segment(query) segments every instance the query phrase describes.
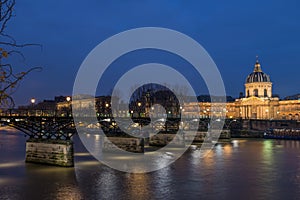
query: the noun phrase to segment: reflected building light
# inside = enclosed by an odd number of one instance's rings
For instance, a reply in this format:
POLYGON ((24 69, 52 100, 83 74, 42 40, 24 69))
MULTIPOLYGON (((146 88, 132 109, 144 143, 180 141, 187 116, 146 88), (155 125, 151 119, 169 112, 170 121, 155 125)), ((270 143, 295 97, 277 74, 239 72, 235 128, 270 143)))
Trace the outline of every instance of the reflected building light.
POLYGON ((89 153, 74 153, 74 156, 79 157, 91 156, 91 154, 89 153))
POLYGON ((16 167, 20 166, 24 164, 23 162, 10 162, 6 163, 0 163, 0 169, 9 168, 16 167))
POLYGON ((80 161, 76 163, 76 166, 94 166, 101 165, 101 163, 97 160, 93 161, 81 161, 83 162, 80 161))
POLYGON ((228 144, 223 147, 224 151, 224 155, 228 155, 227 156, 232 154, 232 146, 228 144))
MULTIPOLYGON (((129 199, 150 199, 149 188, 150 190, 149 179, 148 181, 149 177, 148 174, 142 173, 141 174, 137 173, 134 173, 127 176, 126 183, 127 181, 126 185, 128 186, 129 191, 129 195, 130 195, 129 199)), ((163 178, 165 177, 161 177, 159 178, 163 178)))
POLYGON ((267 164, 271 164, 273 160, 273 152, 272 141, 268 140, 265 140, 263 143, 263 155, 262 155, 265 161, 269 163, 267 164))
POLYGON ((58 187, 55 194, 56 196, 55 200, 56 199, 82 199, 83 197, 81 195, 80 191, 77 187, 61 186, 63 187, 58 187))
POLYGON ((100 137, 100 135, 98 134, 95 135, 95 140, 98 141, 99 141, 100 137))
POLYGON ((217 144, 215 147, 217 155, 219 156, 223 155, 223 149, 221 144, 217 144))
POLYGON ((240 147, 239 146, 239 142, 237 140, 233 140, 232 143, 234 148, 240 147))

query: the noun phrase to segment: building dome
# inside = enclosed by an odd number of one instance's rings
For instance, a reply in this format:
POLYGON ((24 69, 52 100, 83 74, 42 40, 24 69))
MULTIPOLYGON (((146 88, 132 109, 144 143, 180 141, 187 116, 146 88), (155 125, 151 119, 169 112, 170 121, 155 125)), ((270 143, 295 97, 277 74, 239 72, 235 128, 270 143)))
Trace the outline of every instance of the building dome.
POLYGON ((271 82, 270 80, 270 76, 262 72, 254 72, 252 73, 247 77, 246 82, 247 83, 264 82, 271 82))
POLYGON ((270 76, 262 72, 260 63, 258 61, 257 59, 254 70, 248 77, 247 76, 246 83, 252 83, 267 82, 271 82, 270 77, 270 76))

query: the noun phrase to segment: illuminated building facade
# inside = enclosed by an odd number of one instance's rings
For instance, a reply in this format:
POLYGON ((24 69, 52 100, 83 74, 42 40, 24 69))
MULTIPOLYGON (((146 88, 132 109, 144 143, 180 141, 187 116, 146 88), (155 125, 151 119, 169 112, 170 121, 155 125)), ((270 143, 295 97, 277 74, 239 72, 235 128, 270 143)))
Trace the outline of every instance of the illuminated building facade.
MULTIPOLYGON (((255 64, 253 72, 247 76, 245 84, 245 97, 237 99, 233 102, 227 103, 226 108, 227 109, 222 112, 226 112, 226 117, 229 118, 255 119, 270 120, 272 119, 277 120, 295 120, 299 121, 300 109, 300 99, 292 100, 281 100, 277 97, 274 97, 272 93, 272 83, 269 75, 265 74, 262 70, 261 66, 258 59, 255 64)), ((200 112, 200 117, 207 118, 212 115, 220 115, 221 110, 213 113, 210 111, 212 103, 208 102, 199 102, 200 112)), ((185 105, 185 110, 190 110, 189 107, 193 107, 195 105, 185 105)), ((188 113, 192 117, 196 115, 192 110, 188 113)), ((218 107, 218 103, 214 103, 214 107, 218 107)))
MULTIPOLYGON (((300 109, 300 99, 292 100, 281 100, 277 97, 274 97, 272 93, 272 87, 273 85, 271 81, 270 76, 264 73, 258 60, 255 62, 254 71, 247 76, 245 84, 245 96, 238 99, 232 102, 228 102, 225 107, 224 103, 214 103, 214 108, 212 111, 212 103, 203 101, 185 104, 180 109, 186 113, 191 118, 195 118, 199 116, 202 118, 208 118, 213 115, 219 117, 226 115, 227 118, 257 119, 268 120, 295 120, 299 121, 300 109), (200 113, 197 113, 195 106, 200 107, 200 113)), ((110 97, 96 97, 96 106, 98 115, 105 117, 111 116, 110 103, 110 97)), ((170 100, 169 95, 168 98, 155 100, 155 103, 162 104, 168 108, 167 113, 172 117, 179 117, 178 105, 169 104, 174 102, 170 100)), ((148 105, 151 101, 147 99, 144 101, 136 101, 142 105, 137 107, 143 108, 139 116, 148 116, 150 106, 148 105)), ((125 107, 118 107, 118 115, 122 117, 132 115, 134 109, 131 105, 131 108, 125 107)), ((86 101, 82 100, 78 103, 73 103, 72 106, 79 106, 83 108, 89 107, 90 101, 87 99, 86 101)), ((57 103, 57 110, 62 110, 62 109, 70 106, 69 102, 66 101, 57 103)))
POLYGON ((237 108, 235 117, 239 117, 245 119, 273 119, 278 118, 279 108, 279 97, 273 97, 272 92, 272 83, 269 75, 266 74, 262 71, 260 63, 259 64, 258 59, 255 64, 254 71, 246 78, 245 89, 245 98, 236 99, 235 106, 237 108))

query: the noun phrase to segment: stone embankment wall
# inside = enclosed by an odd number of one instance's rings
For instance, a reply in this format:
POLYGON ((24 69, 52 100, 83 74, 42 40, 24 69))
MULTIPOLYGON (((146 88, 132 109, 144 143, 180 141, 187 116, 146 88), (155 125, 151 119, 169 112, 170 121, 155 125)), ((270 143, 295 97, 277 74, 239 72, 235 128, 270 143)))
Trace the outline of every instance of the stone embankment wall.
POLYGON ((243 120, 243 128, 244 130, 248 130, 265 131, 266 129, 273 128, 300 128, 300 123, 296 121, 292 120, 256 120, 252 119, 250 120, 243 120))

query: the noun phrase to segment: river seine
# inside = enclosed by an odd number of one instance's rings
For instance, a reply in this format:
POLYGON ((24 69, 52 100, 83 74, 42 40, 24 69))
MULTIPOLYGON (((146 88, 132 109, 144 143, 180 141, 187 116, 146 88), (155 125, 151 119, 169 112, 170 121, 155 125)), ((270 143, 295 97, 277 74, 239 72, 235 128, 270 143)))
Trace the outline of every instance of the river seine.
POLYGON ((0 136, 0 199, 18 200, 23 199, 33 200, 72 199, 132 199, 136 200, 161 199, 287 199, 300 199, 300 141, 293 141, 253 139, 234 139, 230 142, 217 144, 208 156, 202 159, 199 158, 199 150, 195 147, 191 148, 178 160, 168 167, 158 171, 146 174, 129 174, 117 171, 99 163, 90 156, 83 148, 78 138, 74 138, 75 142, 75 168, 66 168, 26 163, 24 162, 25 154, 25 143, 26 139, 22 133, 1 131, 0 136))

